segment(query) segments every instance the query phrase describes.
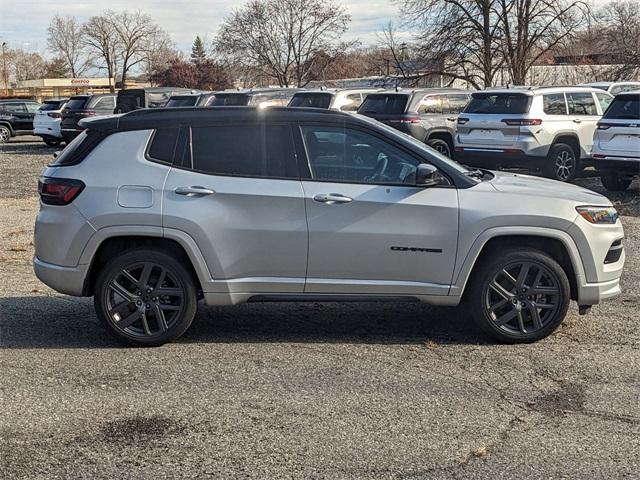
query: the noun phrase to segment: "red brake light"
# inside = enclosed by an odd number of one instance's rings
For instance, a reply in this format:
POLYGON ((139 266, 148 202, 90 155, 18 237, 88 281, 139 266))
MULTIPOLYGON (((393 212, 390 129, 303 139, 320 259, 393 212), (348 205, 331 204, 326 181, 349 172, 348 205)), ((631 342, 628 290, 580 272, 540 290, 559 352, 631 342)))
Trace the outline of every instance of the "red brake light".
POLYGON ((48 116, 52 118, 61 118, 61 114, 57 112, 50 112, 52 113, 47 113, 47 117, 48 116))
POLYGON ((43 177, 39 179, 38 186, 40 197, 42 202, 49 205, 66 205, 72 202, 82 191, 86 187, 82 181, 73 179, 54 178, 48 177, 43 177))
POLYGON ((410 117, 406 117, 392 118, 387 120, 389 124, 390 123, 408 124, 413 123, 420 123, 421 120, 419 116, 412 116, 410 117))
POLYGON ((462 125, 466 124, 469 120, 468 118, 460 117, 458 117, 457 122, 458 125, 462 125))
POLYGON ((542 124, 542 119, 502 119, 501 121, 506 124, 510 126, 538 126, 542 124))
POLYGON ((82 116, 94 116, 98 114, 95 111, 91 110, 81 110, 77 112, 77 115, 82 116))

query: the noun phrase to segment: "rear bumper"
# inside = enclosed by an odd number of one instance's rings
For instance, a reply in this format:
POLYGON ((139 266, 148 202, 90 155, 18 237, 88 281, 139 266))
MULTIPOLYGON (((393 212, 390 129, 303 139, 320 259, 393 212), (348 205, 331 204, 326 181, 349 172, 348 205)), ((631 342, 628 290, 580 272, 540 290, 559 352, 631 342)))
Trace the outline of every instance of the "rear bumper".
POLYGON ((503 166, 508 167, 540 168, 546 159, 546 157, 542 157, 527 155, 524 151, 512 149, 464 147, 456 146, 454 154, 454 159, 460 163, 481 167, 490 168, 494 168, 503 166))
POLYGON ((615 156, 607 156, 604 158, 594 158, 594 166, 599 171, 614 171, 620 174, 635 176, 640 176, 640 158, 615 156))
POLYGON ((38 279, 51 288, 61 293, 76 296, 83 296, 83 292, 85 280, 88 268, 88 265, 79 265, 75 267, 69 267, 61 266, 45 262, 35 257, 33 258, 34 271, 38 279))

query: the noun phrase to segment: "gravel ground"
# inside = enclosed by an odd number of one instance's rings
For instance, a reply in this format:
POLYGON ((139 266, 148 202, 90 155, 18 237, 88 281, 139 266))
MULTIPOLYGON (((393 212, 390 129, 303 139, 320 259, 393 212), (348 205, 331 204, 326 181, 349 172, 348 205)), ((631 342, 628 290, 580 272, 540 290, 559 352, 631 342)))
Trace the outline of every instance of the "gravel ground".
MULTIPOLYGON (((31 269, 33 223, 37 205, 35 178, 54 150, 24 137, 0 148, 0 362, 3 374, 0 383, 0 472, 2 479, 101 478, 393 478, 414 479, 465 478, 567 478, 594 479, 637 478, 640 467, 640 322, 640 229, 638 187, 612 198, 625 215, 627 262, 621 298, 595 307, 589 316, 579 318, 574 304, 563 326, 551 337, 534 345, 508 346, 488 343, 471 325, 462 309, 446 309, 417 304, 251 304, 228 308, 201 307, 191 330, 178 342, 155 349, 122 349, 99 328, 90 300, 61 296, 38 282, 31 269)), ((600 189, 597 179, 587 178, 578 181, 589 188, 600 189)))

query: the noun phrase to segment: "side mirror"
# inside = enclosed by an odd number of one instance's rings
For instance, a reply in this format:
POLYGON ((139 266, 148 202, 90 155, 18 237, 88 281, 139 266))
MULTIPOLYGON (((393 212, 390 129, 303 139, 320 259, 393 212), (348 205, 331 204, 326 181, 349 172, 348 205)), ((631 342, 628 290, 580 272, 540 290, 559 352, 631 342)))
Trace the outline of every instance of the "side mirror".
POLYGON ((423 187, 431 187, 440 184, 440 177, 437 168, 430 164, 422 163, 417 166, 416 171, 416 186, 423 187))

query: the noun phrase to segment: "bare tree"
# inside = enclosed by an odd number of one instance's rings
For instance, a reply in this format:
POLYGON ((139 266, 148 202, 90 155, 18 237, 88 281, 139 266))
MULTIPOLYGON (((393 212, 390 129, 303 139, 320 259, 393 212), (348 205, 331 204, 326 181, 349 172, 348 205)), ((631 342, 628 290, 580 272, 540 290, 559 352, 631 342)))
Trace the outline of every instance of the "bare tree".
POLYGON ((526 83, 529 69, 548 53, 576 33, 585 23, 589 10, 587 4, 581 1, 549 0, 500 0, 500 13, 498 17, 502 26, 502 37, 501 42, 504 59, 509 72, 511 82, 521 85, 526 83))
POLYGON ((6 51, 9 76, 18 81, 36 79, 44 77, 47 71, 47 64, 45 60, 40 54, 33 52, 28 52, 21 49, 15 49, 6 51))
POLYGON ((317 77, 336 56, 347 49, 349 45, 340 41, 342 34, 346 31, 350 18, 345 9, 332 0, 253 0, 244 6, 234 11, 221 26, 216 43, 217 52, 233 64, 240 65, 248 70, 257 70, 263 75, 274 79, 281 86, 304 86, 317 77))
MULTIPOLYGON (((107 10, 103 14, 91 17, 83 26, 82 30, 83 34, 83 42, 90 50, 100 62, 94 66, 106 69, 110 79, 116 77, 118 66, 118 56, 122 46, 120 38, 116 30, 113 20, 117 13, 107 10)), ((111 91, 115 91, 115 85, 110 85, 111 91)))
POLYGON ((120 60, 121 82, 122 88, 126 88, 126 82, 129 72, 148 58, 148 53, 154 44, 154 40, 161 34, 162 30, 159 25, 154 22, 150 16, 138 10, 132 12, 125 10, 111 17, 113 28, 117 35, 120 48, 119 54, 120 60))
POLYGON ((626 80, 640 77, 640 4, 635 0, 616 0, 602 7, 597 16, 600 37, 610 56, 613 65, 606 74, 607 80, 626 80))
POLYGON ((63 17, 55 14, 49 25, 47 42, 49 50, 55 54, 57 58, 64 60, 67 69, 72 78, 76 78, 85 72, 89 64, 89 60, 86 54, 86 49, 82 38, 83 34, 81 25, 78 22, 75 17, 69 16, 63 17))
POLYGON ((501 34, 501 21, 500 0, 401 0, 403 13, 408 22, 421 29, 420 41, 422 57, 442 66, 440 71, 432 72, 465 80, 477 88, 494 85, 498 73, 503 63, 500 46, 501 34))

